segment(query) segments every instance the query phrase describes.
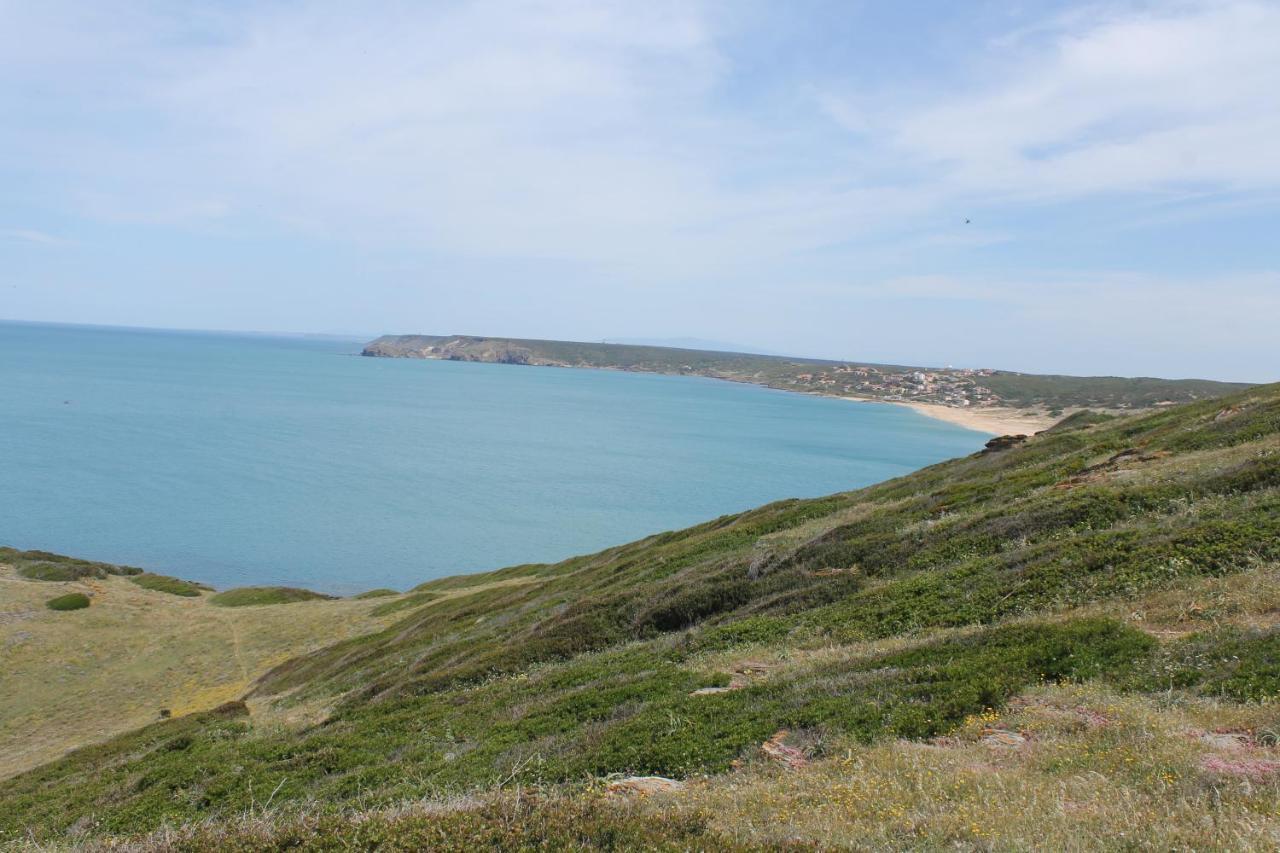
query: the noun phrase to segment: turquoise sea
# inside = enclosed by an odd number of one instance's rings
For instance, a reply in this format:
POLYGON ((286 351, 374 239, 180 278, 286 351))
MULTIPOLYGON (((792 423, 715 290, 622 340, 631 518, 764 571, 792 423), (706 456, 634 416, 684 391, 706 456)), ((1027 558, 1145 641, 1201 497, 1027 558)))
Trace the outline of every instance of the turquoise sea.
POLYGON ((903 407, 833 400, 699 378, 451 362, 362 358, 356 341, 0 323, 0 543, 129 564, 222 586, 287 583, 341 594, 382 586, 403 589, 430 578, 527 562, 556 560, 786 497, 815 496, 869 484, 979 448, 987 436, 923 417, 903 407))

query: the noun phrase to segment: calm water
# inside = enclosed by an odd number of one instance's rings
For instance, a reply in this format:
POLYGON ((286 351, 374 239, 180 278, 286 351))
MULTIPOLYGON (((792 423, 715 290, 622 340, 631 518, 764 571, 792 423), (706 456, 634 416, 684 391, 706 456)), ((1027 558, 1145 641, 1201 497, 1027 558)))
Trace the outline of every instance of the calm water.
POLYGON ((360 358, 355 342, 0 324, 0 543, 131 564, 224 586, 287 583, 341 593, 385 585, 402 589, 432 577, 579 554, 785 497, 821 495, 879 481, 980 447, 986 436, 925 418, 901 407, 830 400, 705 379, 466 363, 360 358))

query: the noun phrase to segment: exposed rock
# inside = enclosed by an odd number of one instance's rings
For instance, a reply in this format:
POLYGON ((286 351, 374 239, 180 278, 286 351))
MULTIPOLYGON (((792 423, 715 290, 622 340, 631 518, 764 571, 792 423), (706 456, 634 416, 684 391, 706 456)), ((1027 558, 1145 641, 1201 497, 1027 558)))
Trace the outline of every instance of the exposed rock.
POLYGON ((712 686, 700 688, 693 691, 688 695, 692 696, 699 696, 712 695, 734 691, 742 688, 744 685, 732 683, 727 686, 712 686))
POLYGON ((657 776, 633 776, 610 781, 606 787, 606 792, 612 794, 636 794, 644 796, 655 794, 676 792, 684 788, 684 783, 678 780, 657 776))
POLYGON ((990 439, 985 445, 984 449, 980 454, 985 455, 1010 449, 1023 443, 1027 440, 1028 436, 1024 434, 1018 434, 1014 435, 1005 435, 990 439))
POLYGON ((808 765, 808 760, 800 750, 783 742, 790 732, 784 729, 777 732, 761 746, 761 751, 767 756, 781 763, 790 769, 795 769, 808 765))
POLYGON ((1115 721, 1104 713, 1082 706, 1075 709, 1076 716, 1084 722, 1089 728, 1100 728, 1111 724, 1115 721))
POLYGON ((995 728, 986 728, 981 733, 980 740, 984 745, 1008 748, 1018 748, 1027 742, 1026 736, 1015 731, 995 728))
POLYGON ((1251 748, 1256 745, 1253 736, 1247 732, 1227 730, 1205 731, 1197 729, 1193 729, 1186 732, 1186 736, 1212 748, 1229 751, 1236 751, 1251 748))
POLYGON ((744 661, 733 666, 733 672, 746 675, 764 674, 774 667, 770 664, 756 661, 744 661))

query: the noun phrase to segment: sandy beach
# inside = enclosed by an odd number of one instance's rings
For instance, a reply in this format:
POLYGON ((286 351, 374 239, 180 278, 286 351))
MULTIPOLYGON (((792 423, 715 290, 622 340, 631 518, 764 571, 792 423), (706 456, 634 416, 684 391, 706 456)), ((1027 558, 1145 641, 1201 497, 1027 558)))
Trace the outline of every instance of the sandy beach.
POLYGON ((896 401, 898 405, 907 406, 924 415, 971 429, 995 435, 1024 434, 1029 435, 1049 427, 1061 419, 1065 414, 1056 417, 1039 410, 1028 410, 1000 407, 994 407, 975 409, 954 407, 927 403, 896 401))
POLYGON ((1040 410, 1005 407, 962 408, 930 403, 847 397, 836 395, 824 395, 854 402, 881 402, 908 407, 923 415, 991 435, 1031 434, 1049 427, 1066 416, 1069 412, 1056 417, 1040 410))

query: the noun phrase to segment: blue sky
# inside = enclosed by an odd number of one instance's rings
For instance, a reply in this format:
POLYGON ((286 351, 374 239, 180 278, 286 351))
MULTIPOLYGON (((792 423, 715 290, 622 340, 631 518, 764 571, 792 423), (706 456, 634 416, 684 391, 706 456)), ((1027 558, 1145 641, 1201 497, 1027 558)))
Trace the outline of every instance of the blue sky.
POLYGON ((877 361, 999 367, 1032 371, 1280 380, 1280 2, 1042 3, 729 2, 227 3, 0 1, 0 318, 241 330, 470 333, 575 339, 688 337, 739 342, 773 351, 877 361))

